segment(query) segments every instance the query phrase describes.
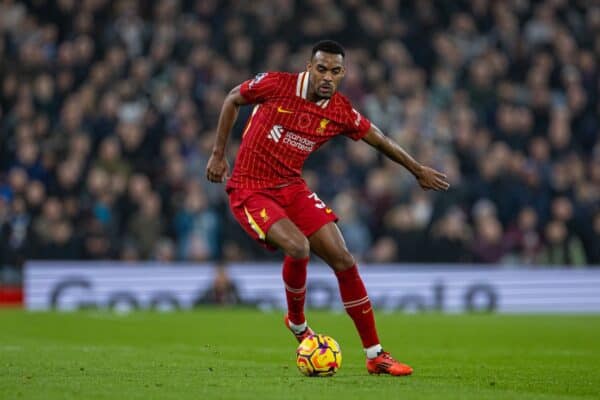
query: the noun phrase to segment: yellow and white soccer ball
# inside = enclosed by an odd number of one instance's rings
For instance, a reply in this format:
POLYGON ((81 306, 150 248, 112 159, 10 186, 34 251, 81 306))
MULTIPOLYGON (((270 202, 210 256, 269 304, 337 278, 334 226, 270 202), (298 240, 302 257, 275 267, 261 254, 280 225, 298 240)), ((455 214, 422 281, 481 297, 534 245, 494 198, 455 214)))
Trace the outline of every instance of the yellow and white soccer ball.
POLYGON ((298 369, 303 375, 310 376, 331 376, 335 374, 341 366, 342 360, 342 354, 339 344, 332 338, 326 335, 318 334, 308 336, 302 341, 298 347, 296 353, 296 361, 298 369))

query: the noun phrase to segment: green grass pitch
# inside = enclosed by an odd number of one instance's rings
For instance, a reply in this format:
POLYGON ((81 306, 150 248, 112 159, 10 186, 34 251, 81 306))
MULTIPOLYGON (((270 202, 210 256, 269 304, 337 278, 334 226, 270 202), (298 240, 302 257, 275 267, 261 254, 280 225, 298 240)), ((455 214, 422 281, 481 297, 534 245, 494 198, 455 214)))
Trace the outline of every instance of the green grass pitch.
POLYGON ((266 313, 243 309, 204 309, 191 312, 163 313, 144 312, 121 315, 107 312, 33 313, 16 310, 0 310, 0 399, 278 399, 596 399, 600 398, 600 316, 503 316, 499 315, 377 314, 380 336, 385 347, 416 369, 414 375, 409 377, 371 376, 367 374, 359 340, 348 317, 344 313, 308 312, 309 321, 317 331, 331 335, 340 343, 343 353, 343 366, 333 378, 307 378, 300 375, 294 363, 295 341, 283 326, 281 312, 266 313))

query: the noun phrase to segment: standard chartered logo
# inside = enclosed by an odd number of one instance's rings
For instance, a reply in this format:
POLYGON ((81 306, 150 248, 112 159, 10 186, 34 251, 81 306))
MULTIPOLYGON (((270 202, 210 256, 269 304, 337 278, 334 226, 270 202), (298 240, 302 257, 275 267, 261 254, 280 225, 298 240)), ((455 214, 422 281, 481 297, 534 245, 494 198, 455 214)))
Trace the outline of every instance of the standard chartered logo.
POLYGON ((289 131, 285 131, 281 125, 274 125, 271 129, 268 134, 268 138, 276 143, 279 143, 281 139, 283 134, 285 133, 282 143, 286 144, 299 150, 303 152, 310 152, 313 150, 316 143, 296 133, 289 131))
POLYGON ((277 143, 279 142, 283 131, 283 127, 279 125, 274 125, 270 131, 268 135, 268 139, 270 139, 276 142, 277 143))
POLYGON ((314 141, 307 139, 299 135, 292 132, 287 132, 283 142, 304 152, 310 152, 313 150, 315 143, 314 141))

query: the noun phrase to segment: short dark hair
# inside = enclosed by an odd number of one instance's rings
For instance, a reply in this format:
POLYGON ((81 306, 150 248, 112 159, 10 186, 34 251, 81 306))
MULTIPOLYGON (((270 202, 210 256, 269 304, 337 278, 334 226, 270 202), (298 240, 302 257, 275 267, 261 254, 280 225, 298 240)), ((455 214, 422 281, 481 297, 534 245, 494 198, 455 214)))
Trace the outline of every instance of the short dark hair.
POLYGON ((341 54, 345 58, 345 51, 342 45, 336 41, 330 40, 322 40, 317 43, 313 46, 312 53, 311 57, 314 57, 317 52, 320 51, 333 54, 341 54))

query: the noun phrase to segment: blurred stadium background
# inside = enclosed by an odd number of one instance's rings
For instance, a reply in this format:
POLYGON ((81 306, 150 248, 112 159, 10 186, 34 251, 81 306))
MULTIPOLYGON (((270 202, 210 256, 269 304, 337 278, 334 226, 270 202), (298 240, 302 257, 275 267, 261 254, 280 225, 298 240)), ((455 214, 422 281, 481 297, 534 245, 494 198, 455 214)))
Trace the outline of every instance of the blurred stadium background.
MULTIPOLYGON (((507 399, 593 399, 600 392, 600 67, 600 2, 594 0, 39 0, 0 0, 0 399, 244 399, 321 398, 507 399), (415 375, 403 380, 368 378, 358 338, 340 304, 336 280, 325 265, 310 265, 307 299, 312 327, 334 336, 344 348, 344 365, 333 381, 304 379, 294 370, 294 341, 282 326, 280 309, 284 306, 279 253, 269 254, 250 240, 231 218, 222 186, 207 183, 204 174, 222 101, 231 86, 266 70, 303 71, 313 42, 325 38, 339 40, 347 49, 347 75, 342 89, 360 110, 420 160, 448 173, 452 188, 447 194, 420 191, 410 174, 378 156, 368 145, 339 138, 309 159, 305 175, 310 187, 338 213, 348 246, 358 260, 374 306, 384 346, 415 367, 415 375), (185 309, 206 304, 245 305, 174 313, 104 311, 185 309), (21 310, 90 309, 79 313, 30 312, 21 310), (433 311, 409 316, 387 311, 433 311), (479 315, 438 315, 490 310, 479 315)), ((229 159, 233 162, 248 109, 243 109, 229 145, 229 159)))
MULTIPOLYGON (((199 0, 58 0, 0 1, 0 290, 5 302, 18 301, 24 266, 32 260, 73 260, 215 264, 278 262, 280 255, 265 252, 246 237, 230 215, 222 186, 207 183, 204 174, 222 101, 229 88, 259 72, 270 70, 298 71, 304 69, 313 42, 326 37, 340 41, 347 49, 347 74, 342 90, 359 109, 421 161, 446 172, 453 187, 446 194, 421 191, 410 174, 380 157, 367 144, 336 139, 309 160, 304 176, 313 190, 336 211, 349 248, 363 265, 444 264, 447 269, 487 265, 515 270, 585 268, 600 265, 600 2, 581 0, 468 0, 458 1, 277 0, 235 1, 199 0)), ((248 109, 243 109, 229 145, 229 160, 233 162, 248 109)))

